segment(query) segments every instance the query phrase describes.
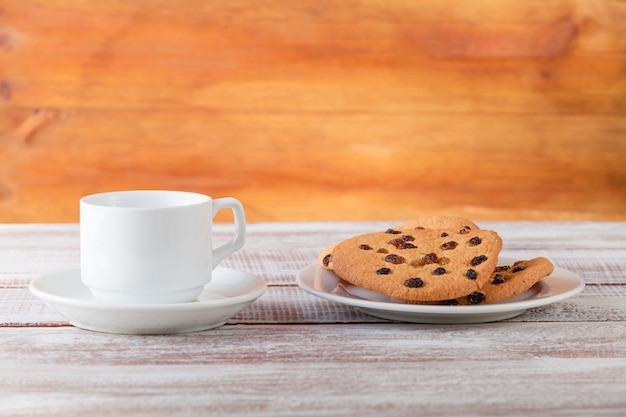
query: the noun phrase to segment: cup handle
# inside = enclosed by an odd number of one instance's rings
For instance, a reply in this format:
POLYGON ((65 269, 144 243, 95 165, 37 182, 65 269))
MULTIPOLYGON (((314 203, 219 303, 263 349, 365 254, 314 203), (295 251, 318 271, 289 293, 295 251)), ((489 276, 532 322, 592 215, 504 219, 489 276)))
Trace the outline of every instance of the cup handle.
POLYGON ((213 207, 213 217, 222 209, 230 208, 233 213, 236 230, 231 240, 223 245, 213 250, 212 257, 212 267, 213 269, 227 256, 242 248, 245 242, 246 225, 244 209, 241 202, 234 198, 230 197, 226 197, 224 198, 215 199, 212 201, 213 207))

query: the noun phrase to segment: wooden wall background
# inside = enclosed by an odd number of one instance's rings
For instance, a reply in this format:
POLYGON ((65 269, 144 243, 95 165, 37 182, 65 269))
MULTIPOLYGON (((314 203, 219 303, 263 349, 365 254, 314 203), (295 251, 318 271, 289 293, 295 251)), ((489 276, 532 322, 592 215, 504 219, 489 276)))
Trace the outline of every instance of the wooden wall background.
POLYGON ((478 219, 573 219, 626 220, 626 2, 617 0, 427 0, 228 0, 0 0, 0 222, 77 222, 79 197, 86 194, 117 189, 158 188, 194 190, 218 197, 232 195, 243 201, 250 221, 408 219, 424 214, 455 213, 478 219))

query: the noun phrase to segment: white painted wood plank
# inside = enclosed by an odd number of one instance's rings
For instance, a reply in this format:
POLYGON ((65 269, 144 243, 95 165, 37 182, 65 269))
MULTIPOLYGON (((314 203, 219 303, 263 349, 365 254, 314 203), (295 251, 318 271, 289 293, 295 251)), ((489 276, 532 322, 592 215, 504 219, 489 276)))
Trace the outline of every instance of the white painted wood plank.
POLYGON ((626 407, 626 328, 620 323, 517 323, 515 332, 507 322, 483 325, 443 326, 366 324, 346 326, 328 325, 300 326, 228 326, 205 332, 184 335, 139 337, 85 332, 72 328, 48 329, 0 329, 0 359, 2 375, 0 379, 0 401, 4 415, 18 416, 35 415, 57 416, 98 415, 200 415, 241 416, 326 415, 330 416, 499 415, 623 415, 626 407))
MULTIPOLYGON (((475 325, 444 325, 396 324, 362 314, 351 307, 315 298, 294 286, 296 272, 316 260, 318 251, 329 243, 357 234, 387 228, 389 223, 303 223, 251 224, 245 249, 225 261, 223 265, 261 275, 271 284, 266 294, 224 326, 204 332, 166 336, 128 336, 96 333, 73 328, 28 292, 26 286, 32 278, 51 271, 79 267, 78 225, 0 225, 0 416, 61 416, 106 415, 268 415, 398 416, 431 415, 626 415, 626 222, 509 222, 485 223, 480 226, 497 230, 505 242, 503 255, 517 257, 549 256, 556 264, 581 274, 589 283, 582 295, 534 310, 506 322, 475 325)), ((216 225, 217 239, 228 238, 229 225, 216 225)))
MULTIPOLYGON (((479 224, 480 226, 498 231, 504 242, 502 256, 529 258, 542 255, 549 258, 557 265, 578 273, 590 284, 611 284, 626 283, 626 222, 499 222, 479 224)), ((318 253, 329 244, 357 234, 380 230, 398 222, 382 222, 274 223, 249 224, 246 248, 226 259, 222 265, 256 274, 265 278, 268 283, 284 284, 293 282, 293 278, 299 270, 316 261, 318 253)), ((31 225, 6 225, 0 225, 0 284, 5 285, 26 285, 31 279, 49 272, 79 267, 79 238, 78 225, 73 224, 31 225)), ((219 224, 215 227, 217 239, 227 239, 230 225, 219 224)))
MULTIPOLYGON (((266 294, 245 310, 232 319, 231 323, 348 323, 371 322, 386 322, 386 320, 376 318, 365 314, 353 307, 320 299, 294 287, 270 287, 266 294)), ((607 321, 626 322, 626 285, 622 286, 588 286, 583 293, 564 301, 528 310, 523 314, 507 321, 514 322, 577 322, 602 322, 607 321)))
MULTIPOLYGON (((365 314, 352 307, 314 297, 295 286, 271 286, 263 296, 228 322, 230 324, 290 324, 388 322, 365 314)), ((589 286, 579 295, 567 300, 542 307, 531 309, 522 315, 509 320, 513 322, 572 322, 576 321, 599 322, 605 321, 626 322, 626 285, 598 286, 589 286)), ((68 325, 67 321, 31 294, 26 287, 0 289, 0 326, 51 326, 68 325)))

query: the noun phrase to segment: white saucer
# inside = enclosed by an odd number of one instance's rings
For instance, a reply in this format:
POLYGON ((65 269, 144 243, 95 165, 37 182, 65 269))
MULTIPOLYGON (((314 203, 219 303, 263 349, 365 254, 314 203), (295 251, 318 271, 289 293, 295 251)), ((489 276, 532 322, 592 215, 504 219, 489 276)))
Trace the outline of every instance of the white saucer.
POLYGON ((31 292, 67 319, 73 325, 84 329, 103 332, 130 334, 163 334, 188 332, 205 330, 220 326, 263 294, 266 288, 264 280, 253 275, 232 269, 219 267, 214 270, 211 282, 205 286, 200 296, 194 302, 171 304, 109 304, 100 302, 93 297, 87 287, 81 282, 79 269, 53 273, 35 279, 28 285, 31 292))
MULTIPOLYGON (((556 267, 553 272, 527 291, 515 297, 497 303, 466 306, 428 305, 408 304, 404 301, 358 287, 343 281, 332 272, 323 268, 316 263, 305 268, 298 273, 296 280, 299 286, 306 291, 321 298, 353 306, 367 314, 386 319, 405 322, 443 324, 457 324, 490 322, 513 318, 523 313, 526 309, 545 305, 566 299, 579 293, 585 288, 584 279, 571 271, 556 267)), ((508 258, 500 258, 499 265, 510 265, 516 260, 508 258)))

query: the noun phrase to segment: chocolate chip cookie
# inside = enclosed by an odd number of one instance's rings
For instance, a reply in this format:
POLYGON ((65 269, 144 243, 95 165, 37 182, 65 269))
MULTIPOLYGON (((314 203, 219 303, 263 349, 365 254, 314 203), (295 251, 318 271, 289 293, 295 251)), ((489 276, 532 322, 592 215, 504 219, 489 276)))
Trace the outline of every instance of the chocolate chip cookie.
POLYGON ((488 281, 497 264, 498 256, 503 242, 496 232, 477 228, 473 225, 467 224, 456 232, 444 230, 394 228, 385 231, 357 236, 336 244, 329 259, 332 268, 337 276, 355 285, 405 300, 422 301, 434 301, 459 298, 480 290, 488 281))

